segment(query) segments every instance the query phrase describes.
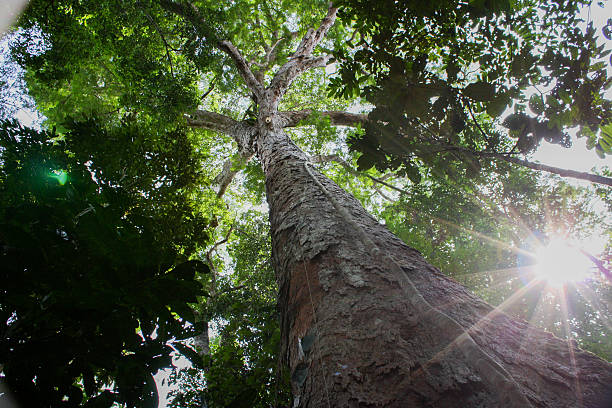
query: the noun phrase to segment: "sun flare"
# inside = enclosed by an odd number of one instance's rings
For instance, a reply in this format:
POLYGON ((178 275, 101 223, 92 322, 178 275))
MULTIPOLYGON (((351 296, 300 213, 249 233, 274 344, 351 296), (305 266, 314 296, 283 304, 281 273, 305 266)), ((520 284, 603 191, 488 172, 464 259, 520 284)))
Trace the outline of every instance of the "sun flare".
POLYGON ((538 278, 547 282, 550 286, 558 288, 569 282, 577 282, 585 280, 591 274, 590 270, 592 263, 577 247, 570 242, 562 239, 553 239, 546 245, 539 248, 535 253, 536 263, 534 271, 538 278))

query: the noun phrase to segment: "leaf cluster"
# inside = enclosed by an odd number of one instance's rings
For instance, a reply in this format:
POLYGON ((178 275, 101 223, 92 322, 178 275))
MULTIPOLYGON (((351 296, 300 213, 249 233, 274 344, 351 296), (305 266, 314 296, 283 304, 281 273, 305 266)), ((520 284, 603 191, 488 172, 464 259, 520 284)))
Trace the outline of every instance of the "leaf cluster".
POLYGON ((335 53, 341 64, 338 79, 331 84, 331 92, 346 97, 362 96, 375 107, 365 133, 352 141, 350 148, 365 155, 360 164, 363 169, 373 166, 412 169, 417 163, 444 171, 439 162, 463 164, 464 168, 473 167, 473 162, 457 151, 511 153, 529 153, 534 151, 542 140, 568 147, 572 143, 567 128, 579 128, 578 137, 588 137, 588 146, 602 156, 612 151, 610 131, 612 104, 604 95, 612 81, 607 75, 605 58, 611 52, 598 42, 592 23, 583 30, 579 29, 578 9, 587 2, 527 1, 523 2, 495 1, 464 2, 448 1, 381 3, 342 1, 339 15, 346 24, 351 24, 356 33, 353 41, 335 53), (491 122, 511 108, 515 111, 502 122, 508 131, 505 135, 491 129, 491 122))
POLYGON ((206 317, 215 323, 216 335, 211 344, 211 355, 205 358, 204 368, 193 372, 194 368, 183 369, 183 373, 192 370, 191 375, 175 374, 177 390, 172 392, 172 407, 199 406, 199 394, 195 385, 206 375, 205 399, 209 407, 265 407, 286 405, 289 401, 288 373, 282 369, 279 360, 280 338, 279 315, 276 306, 277 288, 273 269, 270 261, 271 245, 266 219, 251 211, 246 213, 235 228, 235 236, 228 248, 230 256, 235 260, 232 275, 218 277, 215 296, 209 298, 206 307, 206 317))
POLYGON ((215 31, 219 10, 211 6, 205 10, 209 24, 193 25, 163 7, 166 2, 147 0, 128 2, 116 0, 101 2, 88 2, 65 0, 56 2, 32 1, 19 21, 20 31, 19 41, 12 43, 11 53, 17 62, 28 70, 27 81, 30 92, 51 123, 61 124, 69 117, 79 119, 95 115, 109 115, 108 119, 137 114, 151 117, 163 125, 175 121, 198 104, 198 80, 201 72, 210 68, 216 63, 214 45, 219 33, 215 31), (42 44, 34 53, 30 45, 35 41, 42 44))
MULTIPOLYGON (((145 211, 146 201, 138 201, 119 185, 113 185, 112 169, 105 171, 104 161, 93 157, 85 163, 81 160, 82 150, 71 151, 69 140, 85 138, 87 131, 100 135, 91 124, 77 127, 62 140, 57 134, 25 128, 13 122, 5 122, 0 129, 1 165, 0 172, 0 256, 2 288, 0 294, 0 362, 3 367, 3 378, 17 402, 24 406, 109 407, 115 404, 132 407, 157 407, 157 391, 152 375, 159 369, 171 365, 172 343, 194 335, 195 321, 190 305, 205 293, 194 276, 209 269, 199 261, 187 261, 189 253, 185 251, 195 245, 177 245, 175 234, 164 234, 165 225, 158 222, 165 216, 171 222, 182 222, 175 215, 156 212, 164 205, 152 198, 148 205, 154 210, 145 211)), ((206 238, 201 232, 197 239, 206 238)))

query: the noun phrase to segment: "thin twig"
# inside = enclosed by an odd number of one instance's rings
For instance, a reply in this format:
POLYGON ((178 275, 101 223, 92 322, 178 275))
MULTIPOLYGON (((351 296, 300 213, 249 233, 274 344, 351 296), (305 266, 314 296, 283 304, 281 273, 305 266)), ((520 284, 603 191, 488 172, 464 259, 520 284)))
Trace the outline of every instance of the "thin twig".
POLYGON ((202 101, 214 90, 216 83, 216 79, 212 81, 211 84, 209 88, 203 95, 200 99, 200 101, 202 101))
POLYGON ((364 176, 370 179, 375 182, 385 186, 402 194, 408 195, 410 193, 406 190, 404 190, 386 182, 381 178, 377 178, 368 174, 359 171, 355 169, 347 162, 336 155, 328 155, 326 156, 320 155, 313 157, 313 162, 320 161, 318 162, 327 161, 334 161, 338 163, 348 171, 353 174, 357 176, 364 176))
POLYGON ((160 36, 163 42, 165 47, 166 53, 170 66, 171 74, 173 78, 174 76, 174 71, 172 61, 169 50, 169 45, 164 36, 159 26, 155 21, 148 13, 147 11, 143 10, 143 12, 147 18, 152 24, 160 36))

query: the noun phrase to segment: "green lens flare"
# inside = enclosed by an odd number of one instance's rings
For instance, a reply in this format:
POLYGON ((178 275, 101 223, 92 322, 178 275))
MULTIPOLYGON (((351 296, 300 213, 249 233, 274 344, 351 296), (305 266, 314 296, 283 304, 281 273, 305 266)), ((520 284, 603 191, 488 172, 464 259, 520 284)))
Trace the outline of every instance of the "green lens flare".
POLYGON ((58 184, 63 185, 67 182, 68 178, 68 175, 66 171, 62 170, 54 170, 50 176, 50 177, 55 179, 60 183, 58 184))

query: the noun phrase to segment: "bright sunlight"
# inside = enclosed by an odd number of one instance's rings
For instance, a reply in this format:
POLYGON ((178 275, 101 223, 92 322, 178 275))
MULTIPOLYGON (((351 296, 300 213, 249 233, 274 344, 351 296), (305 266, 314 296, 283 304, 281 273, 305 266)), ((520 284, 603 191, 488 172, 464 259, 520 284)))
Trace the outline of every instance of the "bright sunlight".
POLYGON ((591 274, 590 269, 593 265, 591 261, 578 248, 573 242, 559 238, 554 238, 546 245, 540 247, 535 254, 536 263, 534 270, 536 277, 547 282, 552 287, 559 288, 570 282, 577 282, 585 280, 591 274))

